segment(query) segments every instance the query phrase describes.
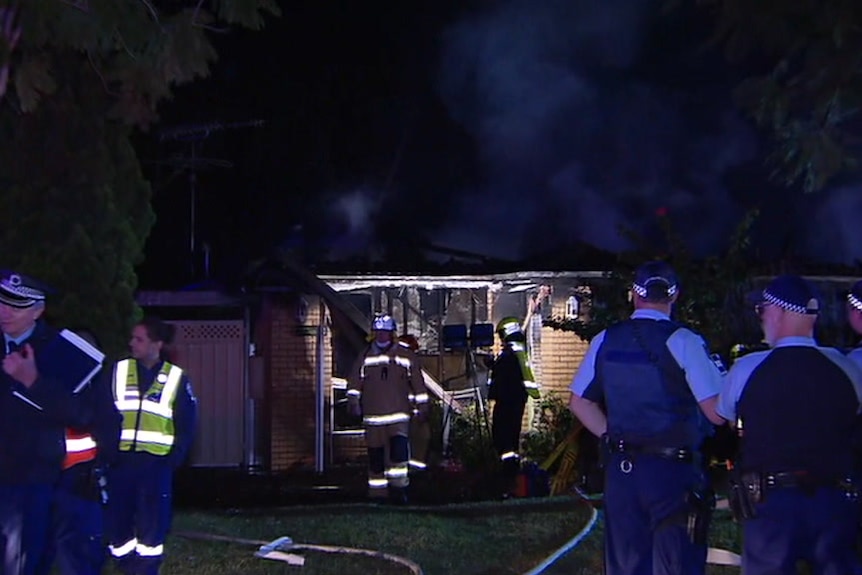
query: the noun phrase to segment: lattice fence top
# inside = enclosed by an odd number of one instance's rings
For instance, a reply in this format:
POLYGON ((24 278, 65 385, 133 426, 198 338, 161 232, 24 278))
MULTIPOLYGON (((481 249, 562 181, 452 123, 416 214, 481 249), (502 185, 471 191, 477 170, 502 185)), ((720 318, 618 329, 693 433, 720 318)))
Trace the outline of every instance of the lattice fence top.
POLYGON ((240 340, 243 336, 243 329, 242 322, 174 322, 177 330, 176 337, 176 341, 189 340, 240 340))

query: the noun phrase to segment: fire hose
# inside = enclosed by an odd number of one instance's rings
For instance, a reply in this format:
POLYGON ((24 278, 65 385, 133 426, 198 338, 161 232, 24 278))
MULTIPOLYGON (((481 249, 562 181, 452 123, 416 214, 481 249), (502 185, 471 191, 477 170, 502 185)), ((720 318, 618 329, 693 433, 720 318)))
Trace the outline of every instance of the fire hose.
MULTIPOLYGON (((537 566, 522 575, 538 575, 546 569, 561 557, 575 548, 589 535, 598 520, 599 514, 596 503, 601 501, 601 497, 585 494, 575 487, 575 492, 583 501, 589 505, 592 511, 586 526, 567 542, 537 566)), ((737 554, 724 549, 708 547, 706 560, 708 564, 728 566, 741 566, 741 557, 737 554)), ((727 509, 727 500, 719 500, 715 509, 727 509)))
POLYGON ((255 556, 260 558, 281 561, 293 565, 304 565, 304 557, 292 552, 301 551, 316 551, 326 553, 338 553, 360 555, 394 562, 406 567, 415 575, 424 575, 419 565, 407 559, 394 555, 378 551, 351 547, 296 543, 289 537, 281 537, 273 541, 255 540, 197 532, 178 532, 177 535, 188 539, 225 542, 247 545, 260 546, 255 556))

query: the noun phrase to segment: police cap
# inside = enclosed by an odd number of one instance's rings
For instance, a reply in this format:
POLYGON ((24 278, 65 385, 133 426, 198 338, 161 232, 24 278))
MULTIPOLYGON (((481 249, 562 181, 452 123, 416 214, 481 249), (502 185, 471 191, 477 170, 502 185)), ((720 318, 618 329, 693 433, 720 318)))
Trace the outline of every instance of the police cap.
POLYGON ((27 308, 41 302, 45 301, 47 293, 51 291, 46 285, 28 276, 9 270, 0 271, 0 303, 13 307, 20 308, 27 308))

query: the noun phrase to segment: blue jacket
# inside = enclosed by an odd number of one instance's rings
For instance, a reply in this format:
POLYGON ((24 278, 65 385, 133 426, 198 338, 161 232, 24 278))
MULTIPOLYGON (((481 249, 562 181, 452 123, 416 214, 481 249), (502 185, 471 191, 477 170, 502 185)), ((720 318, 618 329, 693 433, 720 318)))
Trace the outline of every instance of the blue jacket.
POLYGON ((9 484, 40 484, 53 483, 59 477, 65 452, 65 427, 70 426, 81 427, 91 418, 91 411, 84 398, 73 393, 77 381, 63 375, 63 369, 49 344, 58 336, 58 332, 39 321, 29 338, 21 344, 31 344, 34 351, 39 377, 29 389, 0 370, 0 461, 0 481, 9 484))

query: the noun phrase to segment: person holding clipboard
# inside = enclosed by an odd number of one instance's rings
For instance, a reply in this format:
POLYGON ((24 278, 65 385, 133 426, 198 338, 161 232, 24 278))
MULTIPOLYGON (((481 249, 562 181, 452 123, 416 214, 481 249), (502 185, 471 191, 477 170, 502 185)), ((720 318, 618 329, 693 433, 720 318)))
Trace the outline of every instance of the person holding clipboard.
POLYGON ((3 334, 4 354, 0 376, 0 516, 0 571, 5 575, 33 575, 46 550, 54 495, 65 452, 65 428, 87 425, 91 412, 85 398, 74 390, 90 377, 99 363, 42 320, 48 288, 37 280, 13 271, 0 271, 0 328, 3 334))

